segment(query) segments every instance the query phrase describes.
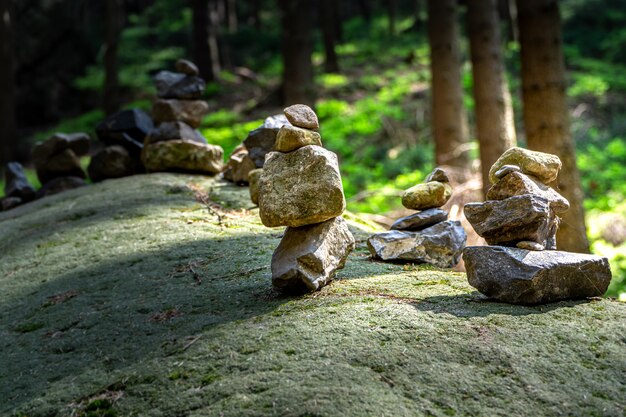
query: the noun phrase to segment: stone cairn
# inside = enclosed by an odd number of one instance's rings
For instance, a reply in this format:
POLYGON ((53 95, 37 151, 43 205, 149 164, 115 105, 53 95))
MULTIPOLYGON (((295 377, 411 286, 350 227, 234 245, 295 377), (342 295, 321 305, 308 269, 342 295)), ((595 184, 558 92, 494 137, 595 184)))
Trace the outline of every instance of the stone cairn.
POLYGON ((147 172, 175 171, 203 173, 212 175, 221 172, 223 164, 223 151, 220 146, 209 144, 197 129, 200 125, 204 116, 209 112, 208 104, 201 98, 206 86, 205 82, 198 76, 199 72, 195 64, 189 61, 180 59, 176 63, 176 72, 166 71, 159 72, 154 78, 157 91, 157 99, 152 106, 152 117, 156 126, 145 136, 141 158, 147 172))
POLYGON ((277 133, 273 151, 266 154, 263 171, 260 175, 258 199, 261 219, 266 227, 287 226, 281 241, 273 255, 271 265, 273 286, 280 290, 290 292, 304 292, 317 290, 331 282, 337 269, 343 268, 348 255, 354 248, 355 241, 344 219, 340 217, 346 206, 337 156, 322 147, 317 115, 308 106, 297 104, 283 110, 290 124, 284 124, 277 133))
POLYGON ((401 218, 394 222, 390 231, 374 234, 368 238, 368 247, 372 257, 386 261, 429 263, 442 268, 448 268, 453 267, 458 263, 467 238, 466 234, 459 221, 447 220, 449 213, 439 208, 451 198, 452 188, 445 172, 441 168, 436 168, 427 177, 424 183, 416 185, 405 191, 402 197, 402 203, 406 208, 419 211, 406 217, 401 218))
POLYGON ((463 255, 469 283, 488 297, 509 303, 529 305, 571 299, 603 295, 612 279, 607 258, 592 255, 556 251, 556 234, 559 223, 559 215, 569 209, 569 202, 548 185, 556 180, 561 166, 561 160, 554 155, 514 147, 506 151, 490 169, 490 181, 493 185, 487 193, 485 202, 466 204, 464 208, 465 215, 476 231, 491 246, 470 246, 465 249, 463 255))

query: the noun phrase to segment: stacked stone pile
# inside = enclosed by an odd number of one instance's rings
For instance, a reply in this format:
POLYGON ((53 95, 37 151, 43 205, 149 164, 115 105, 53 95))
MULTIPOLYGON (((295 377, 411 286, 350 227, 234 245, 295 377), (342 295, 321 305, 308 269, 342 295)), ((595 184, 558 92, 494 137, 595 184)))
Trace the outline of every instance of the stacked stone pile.
POLYGON ((277 135, 281 127, 290 124, 285 115, 282 114, 268 117, 260 127, 250 132, 242 144, 237 147, 232 153, 225 167, 223 175, 226 180, 243 185, 251 183, 250 172, 256 169, 263 169, 266 154, 274 149, 277 135))
POLYGON ((451 198, 452 188, 449 183, 448 177, 442 169, 437 168, 427 176, 425 183, 419 184, 405 191, 402 197, 402 203, 406 208, 419 211, 413 214, 399 219, 391 226, 392 230, 372 235, 368 240, 368 246, 372 257, 387 261, 397 261, 423 263, 429 263, 442 268, 453 267, 458 263, 467 238, 464 230, 459 221, 453 221, 447 220, 449 213, 439 208, 451 198))
POLYGON ((478 234, 484 238, 490 246, 467 247, 463 254, 469 283, 487 296, 498 300, 516 304, 535 304, 573 298, 600 296, 607 290, 611 277, 607 258, 597 256, 556 251, 556 234, 559 223, 559 215, 569 209, 569 202, 549 185, 556 180, 562 163, 557 156, 515 147, 506 151, 490 169, 491 188, 487 193, 485 202, 466 204, 464 208, 465 215, 478 234))
POLYGON ((96 126, 96 133, 100 141, 105 147, 94 154, 88 167, 89 176, 95 183, 106 179, 123 177, 145 172, 141 160, 141 153, 144 139, 153 128, 153 122, 149 115, 139 109, 129 109, 114 113, 96 126))
POLYGON ((143 141, 144 146, 141 154, 141 158, 146 170, 150 172, 167 171, 178 171, 214 174, 221 172, 223 164, 223 151, 220 146, 208 144, 206 140, 197 129, 200 125, 203 117, 208 113, 208 104, 201 98, 206 86, 205 82, 198 76, 199 72, 197 67, 192 62, 185 60, 179 60, 176 64, 176 72, 164 71, 159 72, 154 78, 157 91, 157 100, 153 103, 152 114, 156 127, 149 132, 143 141))
POLYGON ((308 106, 294 105, 284 111, 291 124, 282 126, 276 136, 274 150, 266 155, 263 171, 258 182, 258 199, 261 219, 264 225, 270 227, 287 226, 283 237, 272 257, 272 280, 274 287, 280 290, 292 292, 314 291, 331 282, 337 270, 344 267, 348 255, 354 248, 355 240, 341 215, 346 206, 342 185, 337 156, 322 147, 317 116, 308 106))

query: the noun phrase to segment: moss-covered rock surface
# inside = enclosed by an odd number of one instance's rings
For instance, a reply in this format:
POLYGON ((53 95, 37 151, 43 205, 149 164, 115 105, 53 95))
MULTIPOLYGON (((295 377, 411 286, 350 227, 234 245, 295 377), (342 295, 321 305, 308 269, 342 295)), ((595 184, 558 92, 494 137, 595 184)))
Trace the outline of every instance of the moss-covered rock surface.
POLYGON ((203 177, 168 174, 153 174, 110 181, 43 199, 0 215, 0 416, 283 416, 548 415, 623 416, 626 405, 626 304, 607 299, 565 302, 535 307, 521 307, 487 301, 467 284, 465 275, 426 267, 372 262, 366 249, 367 225, 351 222, 358 246, 334 283, 309 296, 285 297, 271 290, 269 263, 283 230, 263 228, 246 189, 203 177))

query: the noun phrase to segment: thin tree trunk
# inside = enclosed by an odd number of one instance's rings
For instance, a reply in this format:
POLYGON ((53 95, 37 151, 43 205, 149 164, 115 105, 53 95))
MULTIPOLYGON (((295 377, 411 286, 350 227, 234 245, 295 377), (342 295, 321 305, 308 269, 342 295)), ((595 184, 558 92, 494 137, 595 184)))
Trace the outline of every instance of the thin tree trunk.
POLYGON ((511 98, 506 79, 502 56, 502 49, 499 24, 496 7, 496 0, 473 0, 468 3, 468 27, 473 75, 473 91, 475 103, 476 126, 480 149, 481 170, 482 174, 484 196, 490 187, 489 178, 489 172, 490 168, 500 155, 510 147, 515 146, 516 138, 511 98))
POLYGON ((202 78, 208 81, 213 81, 214 77, 211 59, 211 52, 209 48, 209 34, 208 30, 209 24, 209 0, 192 0, 192 34, 193 42, 194 60, 198 67, 202 78))
POLYGON ((103 90, 103 111, 108 115, 113 113, 119 110, 120 102, 120 98, 118 72, 118 52, 120 35, 123 28, 124 12, 124 8, 122 0, 106 0, 105 7, 105 17, 106 21, 105 36, 104 68, 105 76, 103 90))
POLYGON ((341 8, 342 3, 338 1, 333 2, 334 8, 333 6, 333 11, 335 26, 335 31, 336 39, 337 43, 342 43, 344 39, 343 32, 342 21, 343 17, 342 10, 342 6, 341 8))
POLYGON ((337 56, 335 49, 335 46, 337 42, 336 25, 336 5, 334 0, 320 0, 320 17, 323 35, 325 54, 325 65, 324 63, 325 72, 330 73, 339 73, 339 68, 337 56))
POLYGON ((221 71, 221 67, 220 52, 218 40, 220 24, 219 9, 219 1, 213 0, 209 0, 208 13, 209 16, 208 21, 208 48, 210 56, 212 79, 215 80, 219 80, 221 71))
POLYGON ((519 40, 519 36, 517 24, 517 9, 515 4, 515 0, 498 0, 498 8, 500 17, 506 24, 506 32, 508 41, 516 42, 519 40))
POLYGON ((396 33, 396 9, 397 7, 396 0, 386 0, 388 12, 389 26, 389 31, 390 35, 394 36, 396 33))
POLYGON ((313 69, 311 57, 313 46, 311 18, 313 13, 311 0, 278 0, 282 14, 281 18, 282 28, 282 47, 283 69, 282 86, 284 103, 289 105, 299 103, 313 105, 315 96, 313 82, 313 69))
POLYGON ((432 117, 432 126, 435 143, 436 164, 454 166, 469 172, 470 164, 468 142, 468 131, 466 115, 463 103, 463 93, 461 83, 461 59, 459 50, 456 0, 428 0, 428 30, 431 52, 432 117))
POLYGON ((237 23, 236 0, 227 0, 226 6, 228 31, 231 33, 237 32, 237 23))
POLYGON ((15 104, 14 93, 15 85, 13 29, 13 11, 11 6, 11 0, 0 0, 0 175, 4 168, 5 164, 13 160, 16 154, 16 135, 15 104))
POLYGON ((252 23, 256 30, 259 31, 262 29, 260 13, 261 5, 261 0, 251 0, 251 15, 252 23))
POLYGON ((569 200, 571 207, 564 215, 557 236, 557 247, 562 250, 585 253, 589 250, 584 219, 583 200, 579 174, 576 164, 575 149, 570 131, 568 109, 565 91, 566 87, 565 70, 562 47, 561 26, 557 0, 517 0, 521 50, 523 104, 525 129, 528 146, 531 149, 558 155, 563 165, 555 187, 569 200))

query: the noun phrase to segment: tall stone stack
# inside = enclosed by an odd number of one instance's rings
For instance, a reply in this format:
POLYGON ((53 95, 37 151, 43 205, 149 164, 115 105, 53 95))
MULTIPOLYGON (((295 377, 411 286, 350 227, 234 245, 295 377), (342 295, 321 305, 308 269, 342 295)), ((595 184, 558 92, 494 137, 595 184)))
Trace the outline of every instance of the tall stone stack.
POLYGON ((489 246, 466 247, 463 254, 469 283, 484 294, 494 299, 515 304, 533 304, 603 295, 612 279, 608 259, 598 256, 556 251, 556 236, 561 214, 569 209, 569 202, 555 190, 548 185, 556 180, 561 166, 561 160, 554 155, 514 147, 506 151, 490 169, 490 179, 492 186, 486 195, 487 202, 466 204, 464 208, 465 216, 479 235, 486 239, 489 246))
POLYGON ((447 220, 449 213, 440 208, 449 200, 452 194, 452 188, 445 172, 441 168, 436 168, 426 178, 425 183, 419 184, 405 191, 402 197, 402 204, 407 208, 418 212, 399 219, 392 226, 390 231, 373 234, 368 240, 368 247, 372 257, 386 261, 397 261, 423 263, 429 263, 442 268, 448 268, 453 267, 458 263, 467 238, 466 234, 459 221, 447 220))
POLYGON ((157 99, 153 104, 152 117, 156 126, 145 138, 141 155, 142 162, 148 172, 169 171, 178 171, 214 174, 221 172, 223 164, 223 151, 220 146, 208 144, 206 140, 197 129, 200 125, 204 116, 208 113, 208 104, 201 98, 206 86, 205 82, 198 76, 199 72, 197 67, 192 62, 185 60, 179 60, 176 64, 176 72, 166 71, 159 72, 154 78, 157 91, 157 99))
POLYGON ((279 290, 291 292, 304 292, 317 290, 331 282, 337 270, 343 268, 349 253, 354 249, 355 241, 344 219, 340 217, 345 209, 345 201, 337 156, 322 147, 317 115, 307 106, 298 104, 286 108, 284 112, 291 125, 282 125, 277 134, 273 151, 268 153, 265 159, 263 171, 260 175, 258 199, 261 219, 266 227, 287 226, 282 239, 272 257, 272 284, 279 290))

